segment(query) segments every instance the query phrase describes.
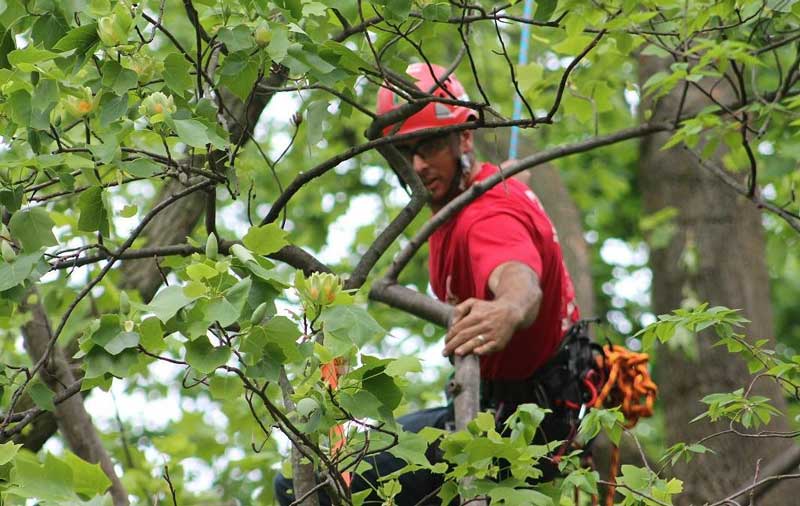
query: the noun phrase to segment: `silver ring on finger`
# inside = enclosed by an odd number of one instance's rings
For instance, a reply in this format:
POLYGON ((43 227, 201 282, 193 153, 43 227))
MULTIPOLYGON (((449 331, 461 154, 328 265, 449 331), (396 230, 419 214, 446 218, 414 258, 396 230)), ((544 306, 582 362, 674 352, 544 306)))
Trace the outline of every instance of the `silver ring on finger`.
POLYGON ((487 343, 487 340, 484 335, 480 334, 475 338, 480 342, 481 345, 483 345, 487 343))

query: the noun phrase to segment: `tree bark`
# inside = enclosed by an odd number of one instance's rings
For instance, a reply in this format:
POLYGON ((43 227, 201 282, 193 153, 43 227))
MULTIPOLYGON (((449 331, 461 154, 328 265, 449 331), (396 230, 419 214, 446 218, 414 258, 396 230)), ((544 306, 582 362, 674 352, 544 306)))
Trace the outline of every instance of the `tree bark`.
MULTIPOLYGON (((110 457, 103 446, 98 433, 83 403, 83 398, 79 395, 75 395, 56 405, 55 416, 60 430, 73 452, 80 457, 92 463, 98 463, 111 481, 111 494, 115 506, 127 506, 129 502, 127 493, 117 475, 110 457)), ((34 362, 38 361, 45 353, 49 345, 52 333, 48 318, 41 304, 37 303, 23 309, 32 311, 34 317, 23 327, 24 344, 29 355, 34 362)), ((74 383, 75 378, 64 355, 59 347, 54 347, 50 359, 41 372, 42 379, 53 392, 57 394, 65 387, 74 383)))
MULTIPOLYGON (((680 212, 677 219, 678 230, 666 248, 651 250, 650 265, 653 271, 652 306, 655 313, 666 313, 680 307, 690 290, 700 301, 739 309, 751 322, 744 331, 748 337, 773 339, 773 328, 768 276, 764 257, 765 243, 760 211, 702 169, 691 155, 679 147, 661 151, 661 147, 670 136, 661 132, 643 139, 641 146, 640 181, 645 213, 651 213, 673 206, 680 212), (681 263, 681 256, 691 247, 697 250, 698 266, 690 273, 681 263)), ((729 392, 748 385, 751 379, 743 360, 726 352, 723 347, 712 348, 715 338, 706 331, 697 336, 698 359, 694 361, 684 353, 663 346, 658 349, 656 378, 660 385, 660 402, 664 410, 668 442, 695 441, 708 434, 727 428, 727 423, 688 422, 704 409, 698 399, 713 392, 729 392)), ((685 493, 679 497, 678 504, 700 504, 707 500, 724 497, 752 478, 759 458, 768 462, 783 451, 786 443, 780 440, 750 439, 724 435, 707 443, 717 453, 701 455, 675 471, 684 482, 685 493)), ((652 107, 653 120, 669 120, 676 117, 681 101, 682 88, 653 104, 642 103, 644 108, 652 107)), ((759 502, 759 506, 795 504, 797 499, 789 484, 777 486, 759 502)), ((756 390, 772 399, 774 405, 785 413, 785 402, 780 388, 772 382, 759 381, 756 390)), ((640 68, 641 83, 654 73, 667 68, 666 61, 643 57, 640 68)), ((684 104, 693 111, 708 104, 704 96, 690 90, 684 104)), ((786 430, 785 420, 781 417, 770 426, 771 430, 786 430)))

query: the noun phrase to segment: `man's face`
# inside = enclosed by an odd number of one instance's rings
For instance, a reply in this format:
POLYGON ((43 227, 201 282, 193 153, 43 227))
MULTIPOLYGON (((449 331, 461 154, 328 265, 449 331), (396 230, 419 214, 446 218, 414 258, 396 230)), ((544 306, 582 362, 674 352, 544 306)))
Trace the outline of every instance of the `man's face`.
POLYGON ((440 207, 445 204, 445 200, 457 171, 457 161, 455 144, 457 137, 451 133, 437 136, 430 137, 414 143, 397 144, 398 151, 407 159, 430 193, 432 197, 431 201, 434 207, 440 207))

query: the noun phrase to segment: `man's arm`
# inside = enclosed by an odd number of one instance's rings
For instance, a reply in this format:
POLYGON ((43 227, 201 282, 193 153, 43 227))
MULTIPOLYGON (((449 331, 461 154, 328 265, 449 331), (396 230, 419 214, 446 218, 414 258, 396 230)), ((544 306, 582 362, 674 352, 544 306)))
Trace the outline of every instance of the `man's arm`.
POLYGON ((489 301, 472 298, 456 305, 453 315, 453 322, 445 339, 444 355, 449 355, 454 352, 458 355, 473 353, 480 355, 504 349, 516 331, 530 326, 537 317, 542 298, 538 275, 528 266, 518 261, 510 261, 500 265, 491 272, 488 281, 488 287, 495 298, 489 301))

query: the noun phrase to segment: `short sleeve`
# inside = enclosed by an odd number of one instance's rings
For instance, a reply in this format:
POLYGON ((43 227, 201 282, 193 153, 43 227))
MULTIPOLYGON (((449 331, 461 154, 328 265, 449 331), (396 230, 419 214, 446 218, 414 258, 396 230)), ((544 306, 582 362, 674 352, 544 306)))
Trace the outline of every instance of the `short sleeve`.
POLYGON ((530 231, 523 222, 513 215, 505 213, 498 213, 487 217, 483 217, 472 224, 467 235, 469 257, 475 283, 475 290, 478 297, 482 299, 489 299, 491 294, 488 288, 488 281, 491 274, 499 265, 511 261, 517 261, 530 267, 541 279, 542 271, 542 259, 530 231))

